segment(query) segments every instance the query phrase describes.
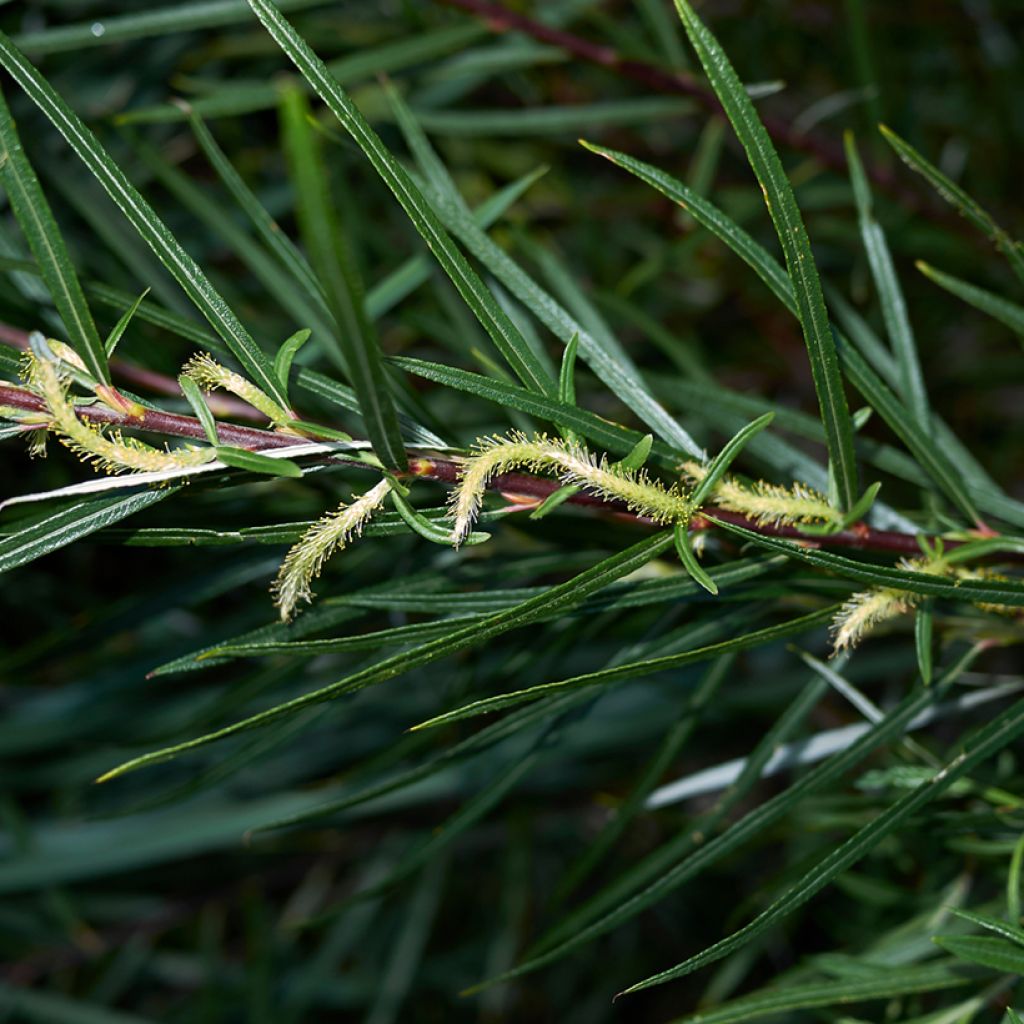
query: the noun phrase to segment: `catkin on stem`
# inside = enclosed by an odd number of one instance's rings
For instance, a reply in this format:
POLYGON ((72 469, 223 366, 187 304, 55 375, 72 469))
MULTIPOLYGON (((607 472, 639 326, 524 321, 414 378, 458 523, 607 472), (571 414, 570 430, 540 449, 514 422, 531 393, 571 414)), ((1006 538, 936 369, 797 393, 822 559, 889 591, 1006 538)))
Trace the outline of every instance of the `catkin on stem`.
POLYGON ((687 522, 694 511, 685 492, 676 485, 668 486, 649 477, 644 469, 634 470, 610 463, 606 454, 598 457, 580 444, 542 434, 531 437, 517 431, 505 436, 497 436, 480 440, 462 466, 458 484, 451 498, 449 515, 454 520, 453 537, 456 548, 469 533, 479 511, 486 486, 492 477, 515 468, 523 468, 536 472, 551 472, 565 485, 578 486, 602 498, 623 502, 631 511, 660 523, 687 522))
POLYGON ((384 501, 391 489, 391 483, 384 478, 367 493, 327 514, 311 526, 290 549, 280 567, 271 591, 283 621, 289 621, 300 601, 311 602, 313 595, 311 583, 321 572, 324 565, 334 552, 343 548, 353 539, 360 535, 365 524, 384 501))

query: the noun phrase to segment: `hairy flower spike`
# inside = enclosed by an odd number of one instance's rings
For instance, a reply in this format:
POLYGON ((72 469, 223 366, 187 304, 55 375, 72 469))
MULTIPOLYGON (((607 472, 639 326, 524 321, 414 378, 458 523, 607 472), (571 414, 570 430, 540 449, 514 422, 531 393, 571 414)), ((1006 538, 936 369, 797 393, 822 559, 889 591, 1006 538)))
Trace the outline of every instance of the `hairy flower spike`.
MULTIPOLYGON (((841 514, 829 504, 825 496, 807 485, 797 482, 790 488, 762 481, 746 486, 735 477, 725 476, 712 490, 712 500, 721 508, 741 514, 761 525, 793 525, 841 522, 841 514)), ((686 476, 696 483, 706 475, 706 467, 691 461, 683 464, 682 469, 686 476)))
POLYGON ((384 479, 364 495, 347 504, 343 504, 314 523, 290 549, 281 565, 271 590, 283 621, 289 622, 299 601, 311 602, 313 596, 311 581, 319 576, 325 563, 336 550, 343 549, 349 541, 360 535, 365 524, 384 501, 391 489, 390 481, 384 479))
POLYGON ((856 645, 862 637, 880 623, 906 613, 918 600, 920 596, 889 588, 872 588, 871 590, 855 593, 843 604, 832 623, 833 653, 837 654, 856 645))
MULTIPOLYGON (((126 470, 143 472, 190 468, 213 461, 215 454, 212 448, 158 449, 133 438, 125 437, 117 430, 106 434, 96 427, 80 420, 68 395, 69 382, 59 373, 55 364, 47 360, 34 359, 24 377, 45 401, 50 418, 49 427, 69 449, 86 461, 113 473, 126 470)), ((40 445, 43 439, 36 437, 35 444, 40 445)))
POLYGON ((278 428, 286 427, 295 417, 290 411, 282 407, 254 384, 239 374, 218 363, 208 353, 196 353, 184 366, 183 373, 190 377, 202 388, 208 392, 219 388, 228 391, 260 411, 278 428))
POLYGON ((496 436, 478 441, 473 453, 463 464, 458 485, 452 496, 449 514, 454 521, 453 536, 456 547, 468 536, 479 510, 488 481, 496 475, 518 468, 539 472, 553 472, 562 484, 578 486, 602 498, 623 502, 631 511, 660 523, 688 522, 694 510, 685 492, 675 485, 669 487, 649 477, 645 470, 632 470, 610 463, 606 454, 598 457, 580 444, 542 434, 530 437, 516 430, 507 436, 496 436))

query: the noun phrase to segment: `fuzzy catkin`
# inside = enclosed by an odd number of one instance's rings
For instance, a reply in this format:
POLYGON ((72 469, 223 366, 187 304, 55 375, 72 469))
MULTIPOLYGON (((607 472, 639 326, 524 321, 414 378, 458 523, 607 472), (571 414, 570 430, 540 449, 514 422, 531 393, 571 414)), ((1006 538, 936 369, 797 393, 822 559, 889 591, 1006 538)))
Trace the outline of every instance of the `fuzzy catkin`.
MULTIPOLYGON (((186 469, 204 465, 216 457, 213 449, 188 446, 176 449, 158 449, 114 430, 106 433, 79 418, 74 405, 68 396, 68 382, 59 372, 55 364, 47 360, 34 358, 26 378, 32 388, 45 400, 50 420, 47 428, 58 436, 61 442, 83 460, 112 473, 125 471, 156 472, 171 469, 186 469)), ((43 443, 41 438, 35 438, 36 448, 43 443)))
MULTIPOLYGON (((794 483, 791 488, 762 481, 746 486, 734 477, 726 475, 717 483, 712 492, 714 503, 726 510, 742 514, 760 525, 796 525, 818 523, 840 523, 841 514, 830 505, 823 494, 800 482, 794 483)), ((706 474, 706 467, 691 461, 683 464, 682 468, 687 477, 698 483, 706 474)))
POLYGON ((289 621, 300 601, 311 602, 313 596, 312 581, 320 575, 324 565, 334 552, 343 548, 353 539, 360 535, 365 524, 384 501, 391 489, 391 483, 385 478, 363 495, 325 515, 311 526, 290 549, 280 567, 271 591, 283 621, 289 621))
POLYGON ((685 492, 677 485, 667 486, 649 477, 644 469, 634 470, 610 463, 606 454, 598 457, 580 444, 542 434, 531 437, 517 431, 505 436, 496 436, 480 440, 462 466, 457 487, 451 498, 449 514, 453 522, 453 542, 457 548, 469 533, 478 514, 487 484, 492 477, 516 468, 554 473, 562 484, 578 486, 602 498, 623 502, 631 511, 660 523, 687 522, 694 511, 685 492))
POLYGON ((261 412, 277 427, 286 427, 294 418, 293 414, 281 406, 246 378, 218 363, 208 353, 196 353, 184 366, 182 372, 193 380, 200 387, 208 392, 219 388, 233 394, 261 412))

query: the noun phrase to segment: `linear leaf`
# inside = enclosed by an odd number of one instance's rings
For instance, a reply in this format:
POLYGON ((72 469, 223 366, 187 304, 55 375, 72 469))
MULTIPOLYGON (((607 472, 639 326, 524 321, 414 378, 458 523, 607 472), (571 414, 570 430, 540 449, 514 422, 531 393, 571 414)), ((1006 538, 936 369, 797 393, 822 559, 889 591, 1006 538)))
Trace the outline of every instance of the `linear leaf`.
POLYGON ((1018 945, 993 936, 935 936, 933 940, 938 946, 957 957, 1002 973, 1024 975, 1024 953, 1018 945))
POLYGON ((879 125, 882 136, 906 165, 924 177, 943 199, 957 210, 997 246, 1004 255, 1019 278, 1024 281, 1024 249, 995 220, 989 212, 912 146, 885 125, 879 125))
POLYGON ((518 331, 448 236, 437 215, 405 170, 388 151, 379 137, 324 64, 269 0, 249 0, 250 5, 269 33, 355 141, 398 201, 466 302, 485 328, 497 347, 524 384, 540 392, 554 393, 554 382, 551 376, 535 357, 518 331))
POLYGON ((844 1007, 848 1004, 942 990, 966 984, 969 980, 940 967, 872 971, 872 977, 860 979, 832 979, 763 990, 694 1015, 676 1019, 671 1024, 735 1024, 768 1016, 772 1017, 818 1007, 844 1007))
POLYGON ((927 394, 907 307, 884 232, 874 216, 871 189, 852 134, 848 132, 845 137, 845 147, 858 214, 861 235, 881 307, 887 333, 899 367, 901 397, 923 430, 930 433, 930 412, 927 394))
POLYGON ((923 261, 917 261, 916 268, 930 280, 952 294, 1002 323, 1024 339, 1024 307, 1010 301, 996 294, 938 270, 923 261))
POLYGON ((403 470, 408 466, 396 412, 382 360, 379 342, 365 310, 363 285, 351 247, 352 243, 338 219, 331 196, 320 137, 309 124, 309 105, 304 93, 289 88, 281 94, 284 144, 297 197, 300 231, 337 327, 337 336, 343 351, 348 372, 373 449, 386 468, 403 470))
POLYGON ((833 552, 809 548, 778 538, 760 534, 735 525, 715 520, 721 527, 747 541, 833 572, 845 578, 875 586, 896 588, 924 595, 959 601, 1000 604, 1024 608, 1024 584, 1011 581, 960 579, 945 578, 920 572, 861 562, 833 552))
POLYGON ((824 623, 835 613, 839 606, 830 606, 793 620, 694 650, 605 669, 472 702, 413 726, 415 730, 431 728, 493 712, 568 690, 577 690, 606 684, 627 678, 638 678, 714 658, 731 652, 749 649, 773 642, 779 639, 799 634, 824 623))
POLYGON ((777 153, 741 81, 714 36, 705 27, 686 0, 675 0, 677 11, 712 86, 746 152, 752 168, 760 184, 785 257, 787 269, 792 284, 818 398, 840 508, 845 511, 853 505, 859 494, 851 421, 843 389, 837 354, 810 243, 796 199, 777 153))
POLYGON ((15 124, 4 97, 0 91, 0 175, 14 214, 28 242, 48 291, 67 330, 69 343, 82 359, 93 377, 105 385, 111 381, 106 352, 94 322, 65 243, 36 175, 22 147, 15 124))
MULTIPOLYGON (((626 456, 643 439, 645 435, 563 402, 493 378, 447 366, 407 357, 392 357, 389 361, 400 368, 416 375, 483 398, 488 400, 570 428, 615 453, 626 456)), ((652 457, 666 468, 674 468, 678 463, 678 457, 664 442, 655 442, 652 448, 652 457)))
POLYGON ((665 441, 690 454, 702 457, 702 449, 654 398, 631 359, 610 333, 590 331, 544 290, 499 246, 478 226, 447 171, 434 152, 412 114, 392 89, 391 100, 406 140, 430 181, 429 195, 444 223, 505 287, 566 345, 577 336, 580 354, 603 383, 665 441))
POLYGON ((150 205, 135 188, 88 128, 4 34, 0 31, 0 62, 63 136, 74 151, 221 337, 258 386, 287 408, 287 398, 274 377, 271 363, 194 260, 188 255, 150 205))
POLYGON ((506 611, 408 651, 395 655, 339 681, 197 738, 125 762, 105 774, 103 780, 110 779, 147 765, 160 762, 219 739, 259 727, 309 706, 380 683, 455 652, 473 647, 510 630, 529 624, 556 610, 571 607, 658 556, 672 544, 671 534, 662 532, 604 560, 565 583, 554 586, 506 611))
MULTIPOLYGON (((750 923, 725 939, 674 967, 645 979, 625 991, 635 992, 687 975, 734 952, 795 910, 873 849, 890 833, 907 822, 913 813, 941 795, 957 780, 984 762, 1024 733, 1024 701, 1019 701, 972 736, 961 751, 928 781, 921 784, 892 805, 819 862, 782 896, 750 923)), ((1024 956, 1008 943, 1002 943, 1017 952, 1019 963, 1024 963, 1024 956)))
POLYGON ((0 540, 0 573, 37 559, 94 532, 119 521, 166 498, 180 489, 180 485, 140 491, 130 495, 115 494, 85 501, 59 511, 0 540))

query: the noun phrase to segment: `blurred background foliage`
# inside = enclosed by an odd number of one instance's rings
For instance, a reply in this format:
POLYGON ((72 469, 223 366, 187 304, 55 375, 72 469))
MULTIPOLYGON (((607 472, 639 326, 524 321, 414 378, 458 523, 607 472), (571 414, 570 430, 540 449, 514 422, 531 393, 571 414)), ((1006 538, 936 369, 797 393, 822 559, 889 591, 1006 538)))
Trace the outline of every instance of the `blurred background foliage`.
MULTIPOLYGON (((282 828, 265 828, 433 762, 480 731, 475 723, 407 735, 415 723, 473 698, 710 642, 759 625, 772 607, 849 594, 850 586, 794 567, 735 586, 718 606, 699 598, 587 609, 510 634, 367 691, 98 788, 92 780, 123 759, 209 730, 337 679, 380 656, 376 649, 194 663, 191 654, 275 621, 267 589, 289 534, 250 537, 231 531, 311 520, 367 479, 348 471, 190 487, 131 520, 6 574, 0 595, 5 640, 0 655, 0 978, 10 1020, 119 1021, 669 1021, 773 984, 837 986, 884 966, 922 969, 940 952, 931 935, 966 930, 944 908, 961 904, 999 915, 1020 827, 1020 752, 1011 747, 983 768, 974 785, 932 804, 784 922, 709 970, 611 1004, 613 994, 733 932, 900 794, 893 768, 912 758, 895 740, 653 905, 544 969, 463 999, 458 991, 509 968, 576 907, 611 908, 669 868, 720 795, 720 786, 653 810, 642 802, 654 786, 750 755, 774 728, 779 743, 861 722, 861 714, 784 644, 606 689, 466 751, 380 796, 282 828), (219 530, 216 543, 161 547, 149 529, 219 530), (593 865, 582 860, 604 834, 610 844, 593 865), (889 773, 873 784, 854 785, 867 767, 889 773)), ((713 452, 751 411, 722 404, 710 382, 778 408, 816 413, 801 331, 752 273, 681 209, 576 143, 581 136, 658 165, 707 195, 774 252, 776 245, 759 191, 730 130, 695 98, 667 93, 441 2, 381 1, 281 4, 401 159, 408 154, 377 75, 385 73, 414 111, 470 207, 535 174, 490 232, 593 331, 607 324, 680 423, 713 452)), ((874 127, 883 120, 1020 234, 1024 10, 1016 1, 706 0, 699 9, 756 95, 759 111, 841 152, 842 131, 853 129, 863 158, 884 180, 873 196, 909 306, 932 405, 1011 497, 1024 499, 1021 337, 939 289, 913 267, 916 259, 1020 301, 1010 271, 994 250, 897 160, 874 127)), ((268 350, 304 325, 315 331, 299 362, 336 375, 327 340, 258 241, 173 100, 186 99, 282 230, 297 238, 294 202, 275 105, 295 73, 245 5, 21 0, 0 6, 0 24, 90 125, 268 350)), ((492 543, 455 554, 407 533, 367 539, 330 564, 318 588, 322 600, 287 636, 354 636, 443 616, 500 609, 646 536, 636 526, 565 508, 537 523, 519 515, 494 525, 492 543)), ((336 203, 359 258, 383 350, 502 376, 489 343, 444 276, 432 269, 408 295, 373 290, 425 247, 359 151, 318 106, 336 203)), ((36 109, 7 81, 4 90, 81 276, 192 317, 188 301, 36 109)), ((882 326, 846 173, 805 151, 781 147, 824 277, 877 332, 882 326)), ((701 75, 673 10, 661 0, 551 0, 510 8, 646 66, 701 75)), ((806 1020, 999 1020, 1008 990, 1006 972, 977 965, 950 991, 938 980, 868 1002, 806 1010, 806 1020)), ((531 421, 524 415, 412 376, 393 375, 403 408, 450 445, 531 421)), ((911 630, 903 623, 855 653, 844 673, 878 705, 893 707, 918 679, 911 630)), ((0 447, 5 496, 79 481, 85 471, 58 446, 41 462, 12 440, 0 447)), ((138 319, 117 351, 126 360, 174 377, 196 344, 138 319)), ((0 280, 0 321, 24 329, 61 330, 38 279, 11 271, 0 280)), ((948 523, 932 494, 878 471, 886 503, 933 530, 948 523)), ((985 691, 1022 682, 1014 647, 986 652, 959 680, 985 691)), ((618 423, 640 422, 581 365, 578 404, 618 423)), ((724 817, 731 822, 792 785, 805 769, 747 783, 724 817)), ((921 742, 941 753, 1001 703, 947 715, 921 742)), ((357 415, 303 394, 302 414, 360 435, 357 415)), ((2 256, 25 258, 25 242, 7 210, 0 224, 2 256)), ((783 483, 786 457, 759 451, 750 466, 783 483)), ((821 446, 792 420, 792 449, 821 461, 821 446)), ((122 310, 90 293, 102 335, 122 310)), ((943 665, 958 658, 956 610, 949 611, 943 665)), ((862 431, 868 442, 896 443, 875 416, 862 431)), ((828 650, 823 631, 798 640, 819 658, 828 650)), ((515 320, 531 330, 527 313, 495 285, 515 320)), ((442 489, 422 484, 423 503, 441 504, 442 489)), ((556 366, 561 345, 537 334, 556 366)))

